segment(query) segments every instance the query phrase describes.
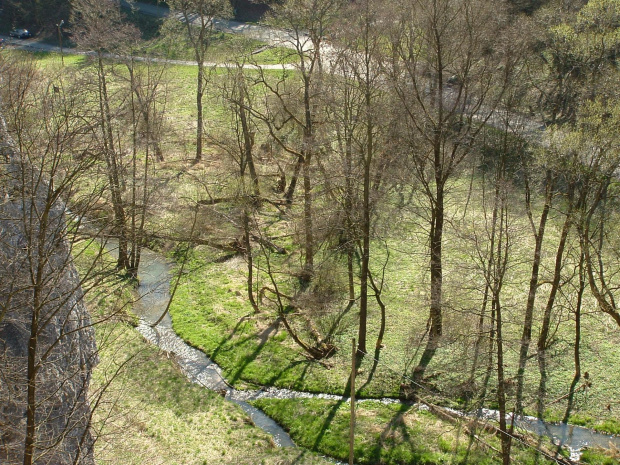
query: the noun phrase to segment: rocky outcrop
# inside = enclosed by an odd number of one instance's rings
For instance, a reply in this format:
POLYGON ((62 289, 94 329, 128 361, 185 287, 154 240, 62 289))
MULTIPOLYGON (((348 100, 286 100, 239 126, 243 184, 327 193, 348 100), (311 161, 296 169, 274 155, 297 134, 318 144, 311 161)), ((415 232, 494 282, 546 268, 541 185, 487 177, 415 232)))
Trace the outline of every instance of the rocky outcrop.
POLYGON ((0 121, 0 464, 22 464, 27 443, 28 399, 34 400, 34 415, 30 415, 33 458, 33 464, 94 464, 92 450, 93 440, 89 429, 91 413, 87 397, 91 371, 97 360, 96 345, 89 315, 84 305, 79 276, 73 264, 70 249, 66 240, 65 208, 50 185, 43 169, 14 150, 3 121, 0 121))

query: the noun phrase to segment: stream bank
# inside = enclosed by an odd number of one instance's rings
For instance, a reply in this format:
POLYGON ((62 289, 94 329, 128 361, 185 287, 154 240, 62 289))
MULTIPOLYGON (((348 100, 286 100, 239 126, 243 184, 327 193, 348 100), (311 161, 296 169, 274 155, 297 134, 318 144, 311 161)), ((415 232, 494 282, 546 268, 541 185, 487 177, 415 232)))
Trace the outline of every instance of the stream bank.
MULTIPOLYGON (((146 249, 143 252, 139 275, 140 283, 137 290, 140 298, 134 306, 134 311, 140 319, 137 329, 146 339, 168 353, 174 354, 182 371, 192 381, 208 389, 221 393, 226 399, 239 405, 252 419, 257 426, 273 436, 274 443, 280 447, 295 447, 295 444, 285 430, 260 410, 250 405, 248 401, 264 398, 279 399, 319 398, 329 400, 349 400, 339 395, 327 394, 315 394, 271 387, 253 391, 240 391, 233 388, 224 378, 220 367, 199 350, 190 346, 174 332, 169 314, 164 315, 159 324, 153 328, 152 325, 159 320, 166 308, 170 295, 170 280, 172 276, 172 264, 156 253, 146 249)), ((570 450, 572 460, 578 460, 582 448, 598 446, 607 448, 612 444, 616 447, 620 447, 620 437, 602 434, 578 426, 562 424, 558 425, 541 422, 532 416, 517 420, 517 426, 529 431, 552 438, 556 444, 562 445, 570 450)), ((497 419, 497 411, 484 409, 472 414, 488 419, 497 419)), ((398 399, 377 399, 386 403, 400 403, 398 399)))

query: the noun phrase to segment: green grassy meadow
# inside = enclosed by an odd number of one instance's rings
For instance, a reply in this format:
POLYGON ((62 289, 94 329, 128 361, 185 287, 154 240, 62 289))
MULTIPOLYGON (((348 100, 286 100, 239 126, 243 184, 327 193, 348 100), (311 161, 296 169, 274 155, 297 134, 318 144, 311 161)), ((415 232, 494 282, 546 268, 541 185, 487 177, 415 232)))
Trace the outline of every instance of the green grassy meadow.
MULTIPOLYGON (((134 327, 135 322, 131 310, 133 295, 127 283, 111 277, 87 294, 88 306, 94 321, 98 352, 98 362, 92 375, 90 390, 91 403, 94 407, 93 434, 96 439, 95 456, 97 464, 128 464, 161 463, 182 465, 225 464, 304 465, 330 463, 318 456, 303 449, 277 448, 268 434, 254 426, 250 418, 237 406, 223 399, 220 395, 189 382, 176 363, 173 355, 164 352, 146 342, 134 327)), ((76 264, 84 270, 95 259, 97 273, 107 273, 113 265, 111 257, 89 241, 80 241, 73 247, 76 264)))
MULTIPOLYGON (((340 331, 334 340, 338 349, 332 357, 320 362, 309 360, 287 334, 275 314, 253 312, 245 293, 245 261, 241 256, 222 261, 223 254, 199 246, 193 250, 187 271, 171 309, 174 328, 187 341, 204 351, 222 367, 229 381, 240 389, 267 385, 304 391, 346 394, 351 367, 351 339, 356 337, 356 306, 344 313, 346 302, 325 318, 342 315, 340 331)), ((423 242, 424 232, 405 219, 393 228, 393 234, 383 238, 392 249, 386 270, 384 299, 387 309, 387 328, 382 349, 363 358, 357 372, 357 396, 364 397, 398 396, 400 383, 406 383, 421 351, 428 309, 423 242)), ((461 229, 449 231, 446 241, 446 336, 430 367, 428 396, 437 404, 465 409, 470 403, 465 386, 470 367, 476 323, 471 317, 465 317, 463 309, 478 305, 480 284, 476 271, 460 266, 472 251, 466 229, 476 223, 480 210, 473 195, 461 229)), ((614 393, 620 377, 620 335, 611 320, 597 311, 593 302, 589 301, 582 317, 582 370, 589 371, 591 384, 577 391, 575 407, 570 418, 571 423, 617 434, 620 426, 617 413, 620 406, 614 393)), ((335 407, 327 401, 314 401, 294 400, 289 401, 263 400, 256 404, 290 430, 293 438, 305 446, 346 460, 346 406, 335 407), (334 420, 334 412, 339 412, 340 421, 334 420)), ((394 419, 390 414, 366 413, 367 428, 360 426, 359 463, 450 463, 436 443, 421 445, 403 440, 397 444, 374 436, 394 419)), ((529 272, 527 262, 532 249, 524 217, 513 224, 515 245, 520 255, 509 268, 505 298, 508 378, 516 377, 517 347, 529 272)), ((558 324, 550 350, 548 404, 545 414, 548 421, 559 421, 564 414, 566 393, 573 376, 571 314, 566 311, 556 316, 558 324)), ((534 415, 538 378, 536 362, 530 360, 526 374, 526 413, 534 415)), ((375 304, 369 314, 369 339, 371 347, 378 331, 379 311, 375 304)), ((613 458, 591 451, 583 457, 587 463, 616 463, 613 458)), ((559 232, 560 216, 552 219, 547 238, 551 244, 559 232)), ((495 384, 492 380, 484 405, 497 409, 494 397, 495 384)), ((552 254, 545 254, 543 277, 552 271, 552 254)), ((374 266, 381 267, 385 257, 377 243, 374 266)), ((452 201, 453 217, 463 216, 463 205, 452 201)), ((265 275, 258 277, 257 289, 266 284, 265 275)), ((450 460, 465 460, 457 451, 450 460)), ((538 302, 545 302, 546 293, 541 290, 538 302)), ((287 230, 282 224, 272 228, 280 232, 287 230)), ((417 438, 420 434, 407 433, 406 437, 417 438)), ((569 301, 560 304, 569 308, 569 301)))
MULTIPOLYGON (((127 363, 105 395, 97 420, 100 429, 97 456, 100 463, 226 463, 305 464, 325 462, 305 449, 344 460, 347 456, 348 404, 322 400, 260 400, 255 404, 285 427, 303 450, 276 450, 267 435, 256 429, 238 408, 188 382, 168 355, 147 346, 125 320, 100 326, 97 335, 102 348, 100 364, 93 376, 93 391, 103 389, 120 364, 127 363), (149 389, 144 389, 144 379, 152 380, 149 389)), ((331 341, 337 349, 331 357, 320 361, 309 359, 291 338, 266 298, 257 314, 246 299, 246 259, 200 244, 185 250, 176 240, 163 238, 153 244, 179 262, 188 259, 170 310, 175 331, 190 344, 200 349, 221 366, 228 381, 240 390, 272 386, 316 393, 346 394, 351 370, 351 340, 357 336, 358 304, 348 308, 346 298, 334 299, 312 313, 323 333, 332 330, 331 341)), ((370 269, 384 275, 383 296, 387 314, 384 346, 374 351, 380 320, 379 306, 371 299, 368 326, 369 351, 357 368, 357 396, 361 398, 398 397, 402 383, 407 384, 424 347, 429 303, 427 232, 423 225, 424 205, 417 195, 404 207, 392 192, 383 202, 384 213, 377 221, 370 269)), ((164 159, 154 170, 153 208, 146 228, 163 236, 177 234, 187 238, 192 210, 200 199, 234 195, 241 183, 219 137, 231 126, 227 105, 218 92, 228 82, 225 69, 213 69, 205 102, 207 146, 202 163, 192 164, 195 131, 194 86, 196 67, 171 64, 163 69, 167 115, 164 159)), ((435 404, 459 408, 472 406, 469 382, 483 283, 475 245, 489 210, 481 196, 482 178, 479 173, 472 181, 464 176, 456 179, 450 189, 444 250, 445 334, 426 375, 427 395, 435 404)), ((419 464, 496 463, 497 438, 487 438, 493 448, 470 442, 467 434, 429 414, 409 406, 371 402, 358 404, 356 464, 419 464)), ((620 435, 620 330, 589 298, 582 317, 582 370, 589 372, 590 383, 579 388, 570 422, 620 435)), ((511 193, 515 200, 510 209, 511 256, 503 296, 507 378, 514 384, 533 242, 527 218, 521 206, 523 193, 517 184, 511 193)), ((550 355, 546 419, 555 422, 563 417, 566 394, 573 375, 573 299, 568 291, 558 298, 550 355)), ((260 215, 262 233, 291 250, 296 231, 293 220, 301 214, 299 204, 283 210, 264 203, 260 215)), ((226 205, 198 209, 198 232, 232 241, 238 232, 239 208, 226 205)), ((317 254, 317 276, 334 289, 342 290, 346 284, 346 262, 326 245, 317 254)), ((300 266, 301 254, 290 250, 288 255, 265 255, 255 252, 256 279, 254 293, 272 285, 265 271, 268 265, 288 272, 300 266)), ((72 73, 89 72, 89 58, 66 54, 64 69, 56 53, 33 54, 43 70, 69 77, 72 73)), ((560 233, 562 215, 554 210, 548 226, 540 280, 548 280, 553 271, 553 247, 560 233)), ((223 61, 235 50, 256 51, 261 45, 222 35, 214 42, 213 61, 223 61)), ((526 372, 526 413, 534 414, 539 376, 535 358, 530 360, 526 372)), ((537 337, 548 289, 542 284, 536 305, 534 333, 537 337)), ((608 465, 619 461, 596 451, 587 451, 583 461, 608 465)), ((269 49, 253 56, 264 63, 278 62, 281 51, 269 49)), ((103 293, 91 305, 120 307, 125 290, 113 302, 103 293)), ((493 370, 483 406, 496 407, 494 374, 493 370)), ((535 463, 531 448, 515 451, 517 463, 535 463)), ((262 175, 276 174, 272 159, 265 156, 258 168, 262 175)), ((567 275, 576 264, 574 239, 566 268, 567 275)), ((473 374, 475 387, 480 387, 485 365, 481 364, 473 374)), ((282 289, 290 293, 296 288, 293 278, 283 278, 282 289)), ((122 65, 109 63, 119 79, 126 73, 122 65)), ((166 45, 154 40, 151 52, 164 53, 166 45)), ((170 56, 186 60, 188 49, 182 48, 170 56)), ((326 201, 319 199, 318 209, 330 209, 326 201)), ((273 186, 264 181, 262 192, 269 192, 273 186)), ((268 135, 259 132, 256 140, 263 141, 268 135)))
MULTIPOLYGON (((498 462, 496 451, 500 446, 497 437, 482 434, 479 441, 473 441, 461 428, 442 421, 433 414, 413 406, 394 404, 386 405, 379 402, 369 401, 356 405, 355 442, 355 463, 372 465, 395 464, 449 464, 472 463, 489 465, 498 462)), ((318 450, 344 461, 348 459, 350 406, 348 402, 329 401, 317 399, 279 400, 264 399, 253 403, 279 422, 289 425, 291 434, 303 446, 313 450, 318 450)), ((535 463, 535 455, 531 449, 516 447, 514 451, 514 462, 524 464, 535 463)), ((543 459, 538 463, 554 463, 543 459)))
MULTIPOLYGON (((185 339, 203 350, 222 366, 231 382, 239 384, 270 385, 314 392, 343 393, 350 373, 350 343, 356 332, 355 307, 343 315, 342 330, 336 338, 338 352, 323 364, 308 360, 288 337, 275 315, 267 313, 255 314, 247 301, 244 288, 245 262, 240 256, 220 263, 218 253, 199 247, 194 250, 189 268, 171 308, 175 330, 185 339)), ((375 362, 373 352, 364 358, 360 367, 358 395, 365 397, 397 396, 400 383, 406 381, 424 332, 427 314, 424 252, 410 244, 419 244, 424 232, 416 231, 414 223, 405 221, 397 226, 400 239, 386 238, 392 249, 387 269, 384 297, 387 309, 387 326, 384 344, 375 362)), ((446 241, 446 292, 449 305, 446 315, 447 336, 432 365, 432 383, 436 389, 437 401, 459 403, 459 385, 465 381, 467 371, 455 367, 470 367, 471 333, 475 332, 475 321, 463 318, 461 308, 476 305, 476 274, 472 271, 459 269, 459 256, 466 257, 468 245, 461 232, 452 231, 446 241)), ((608 411, 606 401, 620 378, 620 354, 616 348, 620 337, 611 320, 593 310, 583 316, 582 370, 589 371, 593 385, 578 394, 578 407, 574 414, 576 421, 614 433, 618 430, 617 416, 613 408, 608 411)), ((508 310, 508 344, 518 343, 524 285, 529 277, 526 262, 529 249, 528 236, 524 233, 515 247, 522 249, 522 262, 515 260, 507 280, 510 287, 505 305, 508 310)), ((552 346, 551 379, 548 400, 558 399, 566 392, 573 375, 571 325, 567 323, 559 329, 552 346)), ((530 397, 534 395, 539 380, 536 364, 532 361, 527 372, 527 387, 530 397)), ((369 322, 369 342, 375 340, 379 324, 379 310, 373 306, 369 322)), ((548 413, 550 419, 560 418, 565 404, 558 402, 550 406, 548 413)), ((507 366, 515 367, 516 351, 509 351, 507 366)), ((551 256, 546 256, 546 266, 550 267, 551 256)), ((550 241, 557 232, 555 228, 550 234, 550 241)), ((376 265, 382 260, 378 250, 376 265)), ((570 314, 557 317, 570 320, 570 314)), ((545 293, 540 292, 540 301, 544 301, 545 293)), ((346 303, 333 312, 343 311, 346 303)), ((526 225, 516 225, 522 232, 526 225)), ((529 412, 535 411, 532 403, 529 412)))

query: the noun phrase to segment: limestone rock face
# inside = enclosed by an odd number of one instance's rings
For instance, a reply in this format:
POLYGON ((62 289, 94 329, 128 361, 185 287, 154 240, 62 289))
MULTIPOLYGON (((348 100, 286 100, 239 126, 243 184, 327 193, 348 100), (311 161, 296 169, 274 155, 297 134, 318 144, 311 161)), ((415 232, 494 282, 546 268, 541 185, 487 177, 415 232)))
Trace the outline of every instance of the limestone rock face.
POLYGON ((94 464, 92 450, 93 440, 89 430, 91 412, 87 397, 91 371, 97 360, 97 352, 89 315, 84 305, 79 276, 74 266, 66 237, 65 206, 56 197, 43 169, 14 150, 3 121, 0 120, 0 464, 23 464, 27 422, 28 379, 33 380, 35 405, 34 464, 94 464))

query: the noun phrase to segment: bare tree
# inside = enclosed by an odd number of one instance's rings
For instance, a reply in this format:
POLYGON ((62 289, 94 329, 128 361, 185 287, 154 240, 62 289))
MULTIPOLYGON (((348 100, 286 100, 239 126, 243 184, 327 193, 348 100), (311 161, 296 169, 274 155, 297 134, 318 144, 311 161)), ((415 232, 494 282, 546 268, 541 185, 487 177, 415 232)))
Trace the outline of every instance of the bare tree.
POLYGON ((151 199, 152 189, 150 181, 151 162, 164 160, 160 144, 163 121, 162 115, 166 100, 166 92, 163 77, 167 67, 148 62, 137 67, 133 58, 126 63, 129 75, 128 84, 129 97, 126 103, 128 107, 128 117, 131 129, 131 156, 129 182, 131 191, 128 206, 129 225, 127 225, 129 240, 128 249, 127 272, 131 278, 137 279, 142 249, 147 241, 145 225, 151 199))
POLYGON ((121 149, 117 145, 114 132, 114 116, 112 110, 112 99, 108 83, 108 69, 105 61, 106 53, 117 51, 125 44, 138 36, 138 31, 132 26, 124 22, 120 10, 120 3, 115 0, 74 0, 72 21, 74 25, 74 38, 79 47, 93 50, 96 54, 97 89, 99 112, 99 134, 101 145, 100 149, 104 158, 107 167, 108 183, 114 215, 114 228, 119 240, 119 250, 117 266, 119 270, 124 271, 129 269, 127 220, 123 196, 125 188, 122 171, 121 149))
POLYGON ((620 309, 616 302, 616 268, 613 264, 619 256, 613 240, 609 234, 609 221, 616 215, 611 207, 616 202, 611 187, 620 163, 618 155, 617 126, 620 119, 614 102, 604 102, 598 101, 585 105, 581 126, 585 132, 578 131, 575 135, 580 147, 581 173, 578 228, 583 251, 585 271, 589 288, 601 310, 607 314, 620 326, 620 309), (590 136, 596 134, 595 139, 590 136))
POLYGON ((90 205, 98 198, 98 190, 77 192, 83 175, 97 161, 88 134, 93 123, 84 105, 85 94, 79 86, 71 86, 57 76, 54 84, 41 76, 31 63, 15 65, 3 61, 3 76, 12 76, 11 80, 32 80, 16 87, 2 85, 2 111, 8 115, 8 126, 0 118, 0 141, 4 154, 0 170, 0 188, 3 192, 0 204, 0 326, 1 376, 6 385, 1 391, 3 447, 0 451, 0 458, 11 463, 21 462, 25 465, 36 463, 93 464, 89 406, 86 399, 91 369, 98 360, 90 318, 84 306, 85 279, 92 277, 93 267, 80 277, 75 270, 64 200, 73 197, 79 199, 83 207, 90 205), (17 98, 9 96, 16 88, 29 90, 17 98), (11 134, 20 142, 14 145, 11 134))
POLYGON ((214 27, 214 22, 217 17, 225 17, 230 15, 230 5, 228 1, 222 0, 171 0, 169 4, 174 13, 171 20, 176 21, 180 18, 184 24, 187 39, 192 48, 197 66, 196 89, 196 153, 194 161, 198 162, 202 159, 203 151, 203 135, 204 131, 203 110, 203 102, 208 76, 205 70, 207 55, 213 39, 214 27))
POLYGON ((256 123, 249 108, 253 108, 253 98, 250 94, 249 89, 243 69, 244 63, 237 63, 235 69, 231 71, 233 75, 232 79, 233 85, 228 98, 231 103, 236 127, 239 173, 243 183, 243 211, 244 251, 248 265, 247 278, 247 290, 248 298, 254 310, 258 312, 259 308, 255 298, 254 286, 253 239, 254 235, 252 226, 255 210, 262 204, 260 199, 261 193, 259 179, 254 159, 254 152, 256 128, 256 123), (251 187, 245 188, 245 175, 246 167, 249 171, 251 187))
POLYGON ((380 118, 376 115, 389 115, 382 69, 384 46, 381 27, 386 23, 383 15, 387 7, 381 2, 362 1, 350 5, 344 16, 344 27, 337 33, 333 35, 339 51, 331 65, 333 77, 331 81, 332 97, 331 113, 338 138, 338 147, 343 161, 341 174, 344 178, 344 188, 340 195, 344 218, 343 244, 347 252, 349 283, 349 298, 354 299, 353 282, 353 245, 359 249, 360 263, 358 350, 362 353, 367 352, 366 343, 369 288, 373 289, 381 309, 381 325, 376 347, 380 348, 385 328, 385 307, 381 301, 381 282, 374 286, 370 270, 371 238, 377 219, 379 202, 383 186, 391 178, 388 174, 392 158, 388 152, 385 140, 389 118, 380 118))
POLYGON ((325 106, 322 100, 323 82, 324 40, 334 23, 341 2, 337 0, 294 0, 286 3, 275 10, 274 14, 278 23, 290 30, 288 42, 291 49, 291 54, 295 59, 296 72, 292 77, 285 72, 280 79, 274 80, 260 68, 260 83, 265 86, 268 100, 267 111, 255 112, 256 116, 266 123, 270 134, 281 148, 295 159, 293 173, 284 196, 288 204, 292 203, 300 172, 303 180, 303 216, 302 220, 304 259, 303 269, 299 275, 301 287, 306 287, 311 282, 314 271, 314 260, 316 249, 313 219, 313 168, 320 153, 322 128, 321 123, 325 106), (296 137, 290 138, 287 134, 293 133, 296 137))
POLYGON ((501 26, 502 9, 500 5, 474 0, 434 0, 430 2, 414 0, 407 3, 392 34, 392 52, 394 57, 391 69, 391 80, 396 101, 402 111, 405 134, 402 139, 408 150, 415 182, 419 183, 426 202, 426 216, 430 264, 430 302, 428 339, 426 347, 414 372, 415 379, 421 379, 436 351, 443 331, 443 237, 446 218, 446 198, 452 180, 463 162, 471 152, 477 137, 501 98, 501 93, 495 93, 493 76, 497 61, 490 38, 497 34, 501 26))
MULTIPOLYGON (((547 46, 547 53, 540 56, 546 76, 540 80, 536 75, 531 77, 540 107, 540 112, 551 128, 560 132, 569 128, 578 121, 578 110, 584 99, 601 93, 607 94, 606 71, 613 61, 619 45, 613 33, 615 17, 614 9, 604 1, 586 5, 575 15, 558 15, 549 19, 552 24, 540 32, 547 46)), ((543 315, 543 326, 538 339, 539 368, 541 373, 540 396, 544 396, 544 383, 546 378, 545 353, 551 316, 560 281, 560 273, 568 234, 572 224, 576 199, 575 183, 579 183, 580 156, 562 142, 566 160, 562 163, 559 157, 550 153, 537 164, 532 164, 528 156, 524 157, 523 173, 525 178, 526 209, 535 242, 530 281, 522 333, 517 378, 516 411, 523 414, 524 375, 532 336, 535 300, 540 286, 540 274, 542 246, 550 212, 556 196, 562 194, 568 197, 567 209, 563 228, 556 252, 555 268, 550 292, 543 315), (528 166, 543 172, 544 204, 536 227, 531 199, 536 190, 528 166), (564 193, 561 187, 564 183, 569 187, 564 193)), ((538 412, 542 415, 542 400, 539 396, 538 412)))

